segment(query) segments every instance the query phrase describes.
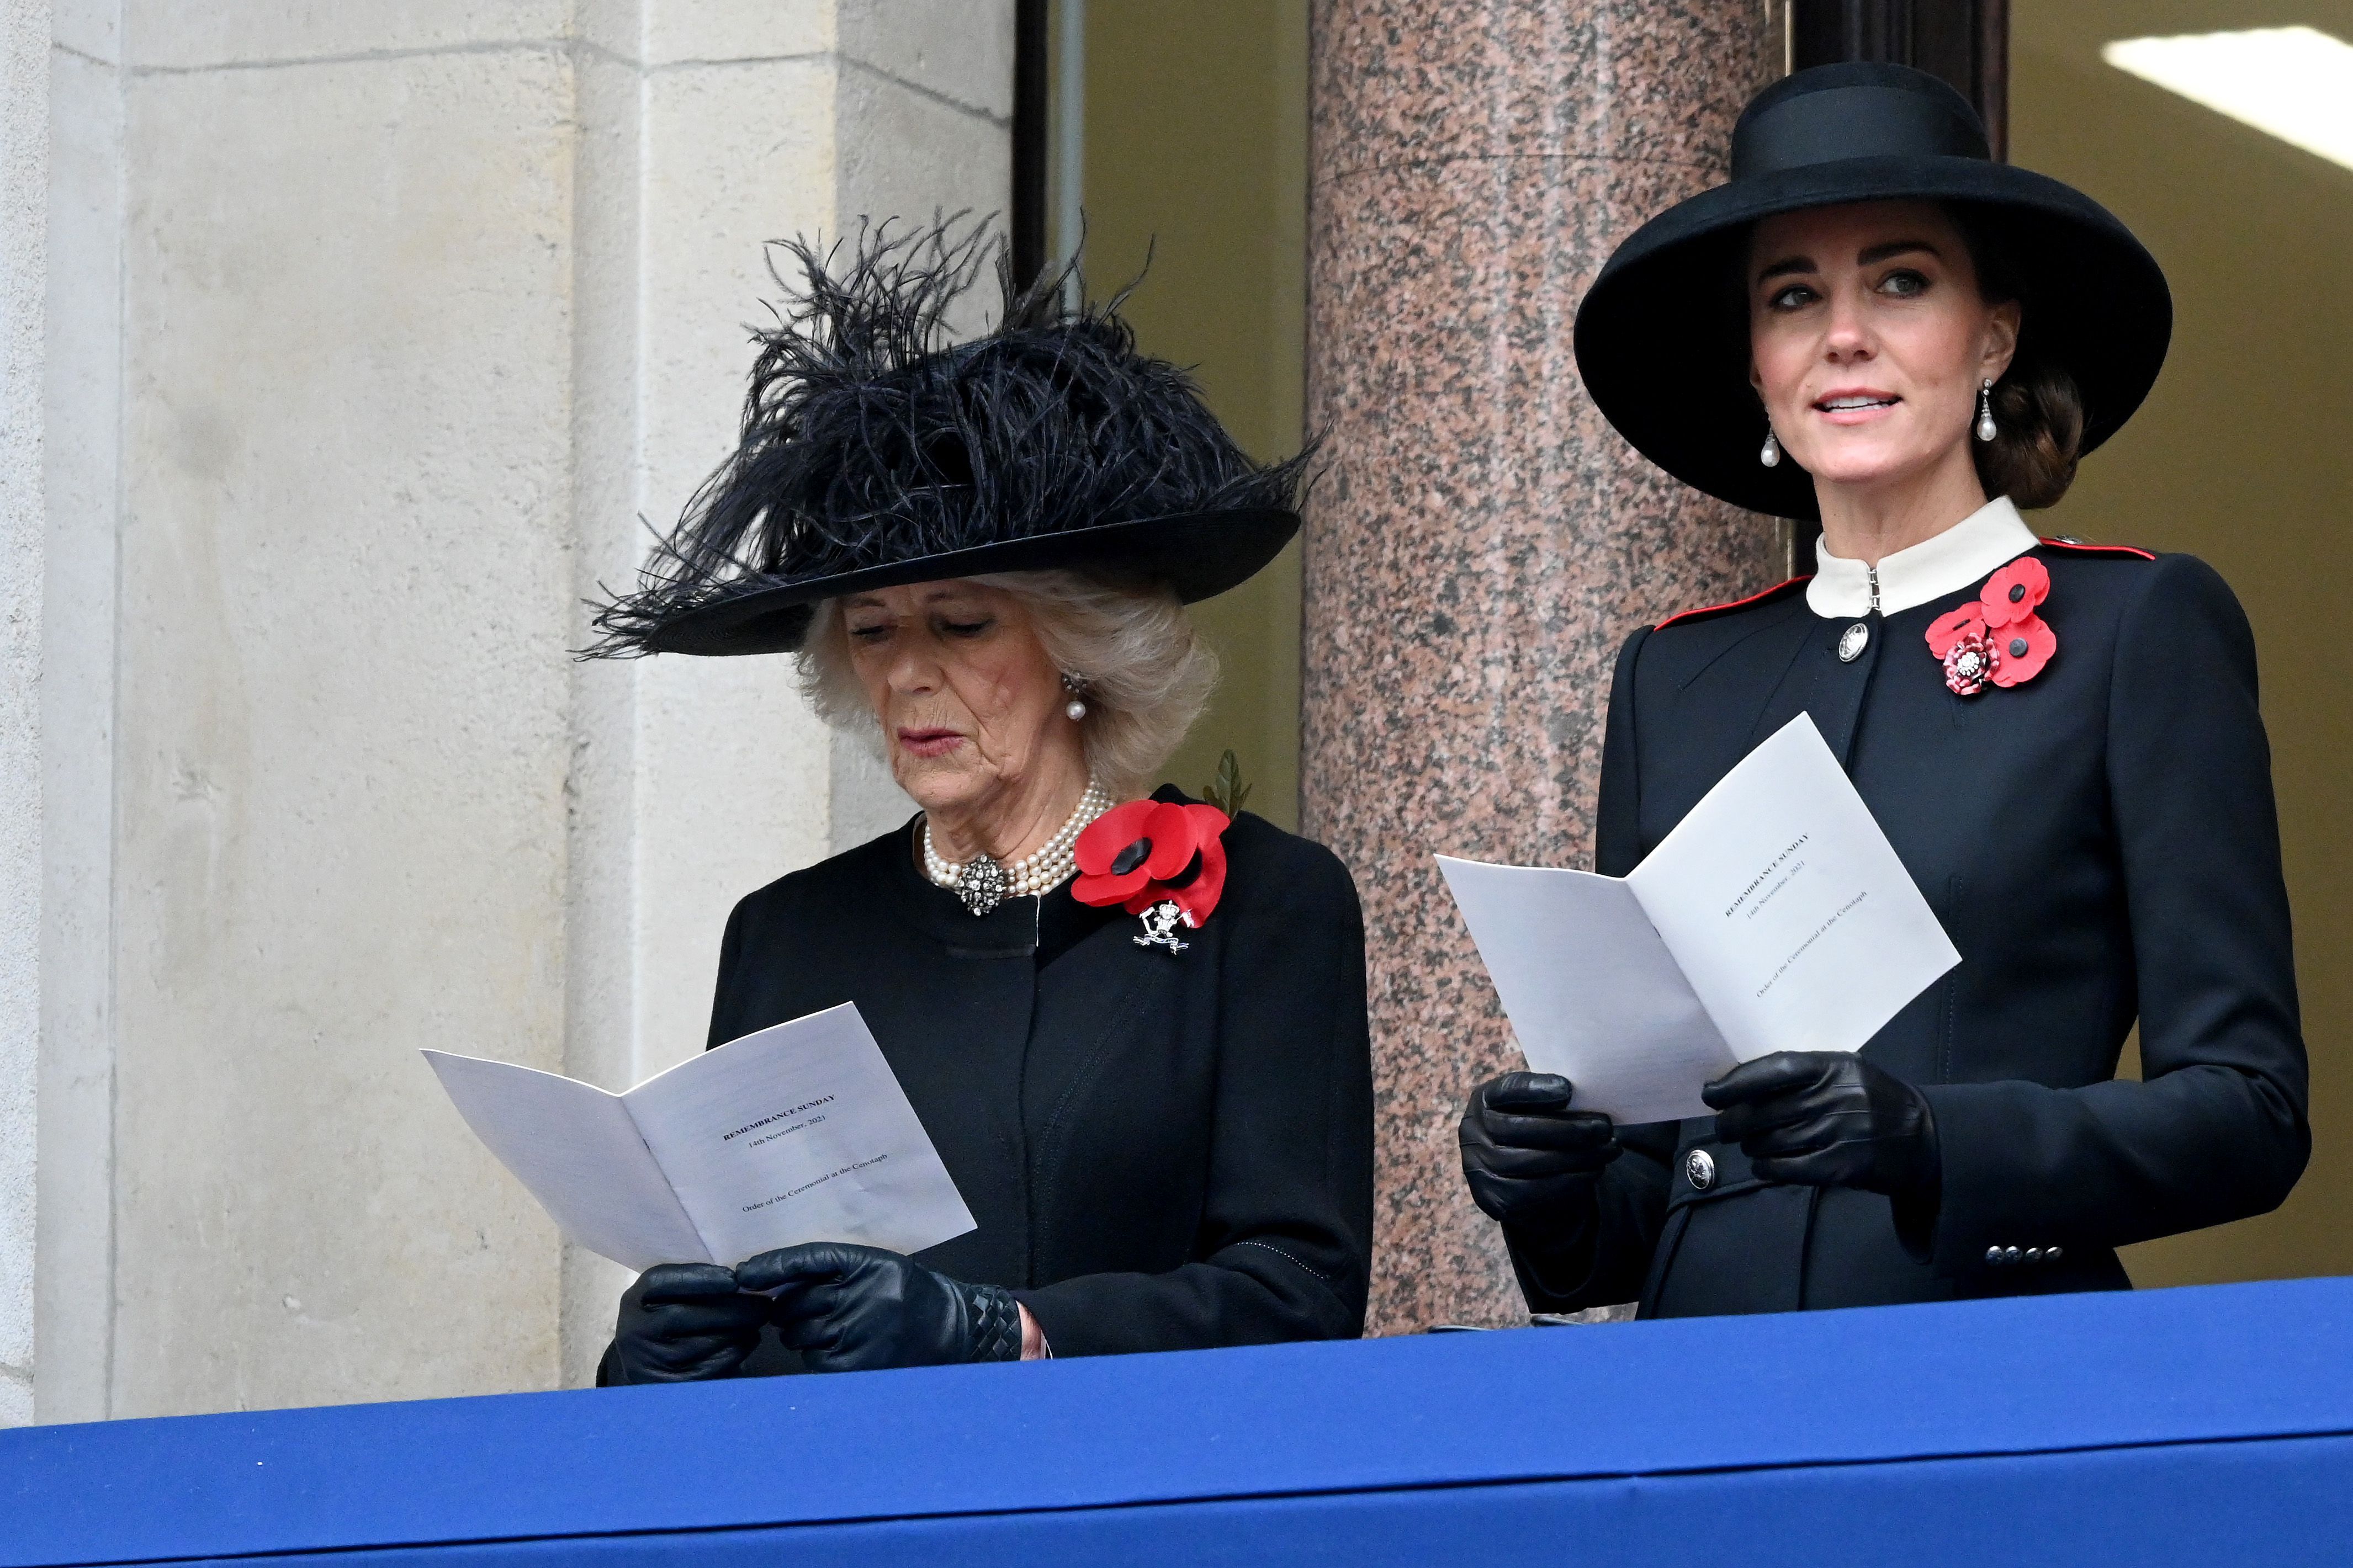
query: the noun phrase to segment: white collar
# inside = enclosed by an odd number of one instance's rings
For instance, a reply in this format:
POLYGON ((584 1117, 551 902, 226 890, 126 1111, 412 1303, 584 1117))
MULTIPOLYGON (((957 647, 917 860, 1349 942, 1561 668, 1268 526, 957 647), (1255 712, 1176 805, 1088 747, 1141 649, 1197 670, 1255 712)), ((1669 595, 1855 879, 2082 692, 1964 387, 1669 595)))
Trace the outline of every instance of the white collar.
MULTIPOLYGON (((2009 498, 2000 496, 1966 519, 1926 541, 1883 557, 1876 567, 1879 605, 1882 615, 1892 615, 1931 601, 1977 583, 2040 542, 2009 498)), ((1808 584, 1805 599, 1813 613, 1826 617, 1852 618, 1867 615, 1872 604, 1872 571, 1863 562, 1831 555, 1825 539, 1817 542, 1818 573, 1808 584)))

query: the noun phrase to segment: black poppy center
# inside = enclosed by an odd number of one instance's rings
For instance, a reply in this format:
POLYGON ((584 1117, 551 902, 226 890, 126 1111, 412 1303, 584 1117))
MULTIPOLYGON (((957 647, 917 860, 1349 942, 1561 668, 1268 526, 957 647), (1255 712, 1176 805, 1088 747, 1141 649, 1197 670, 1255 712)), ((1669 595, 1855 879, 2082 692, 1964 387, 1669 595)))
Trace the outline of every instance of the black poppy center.
POLYGON ((2015 603, 2021 602, 2026 595, 2026 589, 2022 584, 2014 584, 2009 590, 2008 596, 2010 602, 2015 603))
POLYGON ((2009 655, 2013 658, 2024 658, 2029 650, 2028 642, 2022 638, 2013 638, 2009 645, 2009 655))
POLYGON ((1125 847, 1112 862, 1111 874, 1114 876, 1124 876, 1143 866, 1152 853, 1153 842, 1149 837, 1140 837, 1125 847))

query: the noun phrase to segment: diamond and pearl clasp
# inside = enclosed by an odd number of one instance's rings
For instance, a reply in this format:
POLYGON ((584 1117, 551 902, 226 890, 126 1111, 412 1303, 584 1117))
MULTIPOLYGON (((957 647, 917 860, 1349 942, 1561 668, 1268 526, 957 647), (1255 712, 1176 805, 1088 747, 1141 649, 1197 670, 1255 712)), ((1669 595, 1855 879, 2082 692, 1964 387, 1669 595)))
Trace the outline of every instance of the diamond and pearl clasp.
POLYGON ((1075 844, 1082 832, 1112 807, 1111 795, 1092 776, 1072 814, 1045 846, 1025 858, 1005 866, 984 854, 960 865, 947 862, 935 852, 928 815, 923 826, 922 843, 926 877, 934 884, 955 892, 973 917, 985 917, 1011 897, 1043 897, 1076 872, 1075 844))

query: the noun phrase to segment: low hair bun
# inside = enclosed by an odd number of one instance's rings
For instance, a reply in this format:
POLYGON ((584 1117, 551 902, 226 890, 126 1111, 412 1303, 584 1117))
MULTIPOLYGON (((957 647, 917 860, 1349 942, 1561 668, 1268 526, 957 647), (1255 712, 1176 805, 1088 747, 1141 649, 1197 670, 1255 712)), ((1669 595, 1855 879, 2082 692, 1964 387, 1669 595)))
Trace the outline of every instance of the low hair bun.
POLYGON ((1997 436, 1990 443, 1972 443, 1979 479, 1989 496, 2006 496, 2021 510, 2047 508, 2060 500, 2073 483, 2081 454, 2085 420, 2082 396, 2073 377, 2055 363, 2013 364, 2011 371, 1992 390, 1992 406, 1997 436))

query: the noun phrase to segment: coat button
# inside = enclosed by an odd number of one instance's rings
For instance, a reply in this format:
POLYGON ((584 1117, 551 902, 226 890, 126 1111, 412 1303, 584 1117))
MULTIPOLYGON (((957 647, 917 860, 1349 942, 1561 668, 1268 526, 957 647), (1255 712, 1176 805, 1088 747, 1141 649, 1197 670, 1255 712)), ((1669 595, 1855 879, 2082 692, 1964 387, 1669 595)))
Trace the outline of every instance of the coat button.
POLYGON ((2042 1247, 2029 1247, 2023 1252, 2024 1260, 2031 1263, 2040 1262, 2043 1256, 2042 1247))
POLYGON ((1989 1265, 2000 1265, 2003 1260, 2003 1249, 2000 1245, 1988 1247, 1985 1255, 1985 1260, 1989 1265))
POLYGON ((2004 1248, 2004 1263, 2009 1264, 2016 1264, 2021 1260, 2021 1249, 2014 1246, 2010 1246, 2004 1248))
POLYGON ((2063 1253, 2063 1247, 2054 1245, 2045 1248, 2044 1257, 2046 1261, 2055 1262, 2061 1259, 2063 1253))
POLYGON ((1688 1153, 1685 1163, 1685 1174, 1694 1190, 1704 1192, 1712 1187, 1716 1176, 1715 1164, 1712 1157, 1705 1150, 1694 1149, 1688 1153))
POLYGON ((1858 622, 1849 626, 1841 636, 1837 647, 1837 654, 1841 662, 1852 662, 1862 655, 1869 643, 1870 632, 1867 624, 1858 622))

